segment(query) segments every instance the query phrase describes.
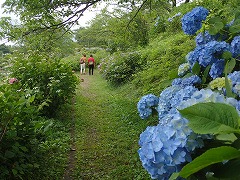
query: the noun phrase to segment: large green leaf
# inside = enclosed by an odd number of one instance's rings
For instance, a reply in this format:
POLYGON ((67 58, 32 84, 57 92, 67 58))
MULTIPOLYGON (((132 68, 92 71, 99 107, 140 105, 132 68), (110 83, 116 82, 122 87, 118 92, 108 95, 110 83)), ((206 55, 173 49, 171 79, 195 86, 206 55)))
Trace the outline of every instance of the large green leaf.
POLYGON ((189 120, 189 127, 195 132, 201 134, 219 134, 224 133, 237 132, 239 127, 238 121, 239 117, 239 116, 236 110, 233 106, 227 105, 228 104, 218 103, 209 102, 207 103, 199 103, 184 109, 183 110, 179 110, 182 116, 189 120))
POLYGON ((207 151, 198 157, 194 159, 194 160, 183 167, 179 174, 181 177, 186 178, 189 176, 210 165, 228 160, 234 159, 236 158, 240 158, 240 151, 232 147, 226 146, 221 146, 223 147, 219 147, 211 149, 207 151))

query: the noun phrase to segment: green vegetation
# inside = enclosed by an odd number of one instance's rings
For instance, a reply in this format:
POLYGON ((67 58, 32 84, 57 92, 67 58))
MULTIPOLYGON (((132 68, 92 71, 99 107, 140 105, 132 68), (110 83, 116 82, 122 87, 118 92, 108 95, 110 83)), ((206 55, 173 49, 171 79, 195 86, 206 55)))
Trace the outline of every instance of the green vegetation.
MULTIPOLYGON (((136 108, 137 103, 143 95, 150 93, 158 96, 160 92, 171 84, 171 80, 177 77, 177 67, 186 61, 186 55, 195 48, 195 35, 189 36, 183 34, 181 27, 181 17, 195 6, 204 6, 216 14, 220 14, 224 20, 230 22, 239 8, 240 4, 239 0, 217 0, 187 1, 176 8, 177 0, 141 1, 132 2, 119 0, 119 5, 110 12, 105 7, 87 27, 80 27, 72 32, 68 31, 76 21, 72 17, 79 18, 85 10, 82 5, 94 6, 94 2, 76 1, 63 1, 16 1, 6 0, 5 5, 7 11, 16 13, 21 18, 21 23, 12 23, 9 18, 0 18, 0 37, 16 42, 15 46, 9 47, 4 44, 0 46, 0 118, 0 179, 61 179, 66 169, 71 140, 70 135, 71 124, 73 117, 75 122, 75 135, 77 164, 73 175, 75 179, 148 179, 149 175, 142 165, 137 152, 139 148, 138 142, 140 133, 148 126, 157 125, 156 119, 151 117, 146 121, 141 121, 136 108), (94 76, 84 76, 84 83, 79 81, 79 59, 83 53, 94 56, 100 71, 95 70, 94 76), (9 83, 10 78, 16 78, 15 83, 9 83), (71 100, 75 97, 75 105, 71 100), (75 6, 80 8, 77 13, 75 6)), ((236 33, 238 33, 239 26, 236 26, 236 33)))

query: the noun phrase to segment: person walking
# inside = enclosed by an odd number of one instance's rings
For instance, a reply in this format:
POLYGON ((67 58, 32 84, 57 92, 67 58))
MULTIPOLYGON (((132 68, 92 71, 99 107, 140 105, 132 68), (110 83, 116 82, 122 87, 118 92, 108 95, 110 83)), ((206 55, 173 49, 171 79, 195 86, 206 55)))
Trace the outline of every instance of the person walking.
POLYGON ((95 61, 92 54, 91 56, 90 54, 90 58, 88 60, 89 74, 89 75, 93 75, 94 65, 95 65, 95 61))
POLYGON ((83 54, 83 57, 80 58, 80 72, 81 76, 83 74, 85 74, 85 68, 86 64, 85 66, 86 62, 86 54, 83 54))

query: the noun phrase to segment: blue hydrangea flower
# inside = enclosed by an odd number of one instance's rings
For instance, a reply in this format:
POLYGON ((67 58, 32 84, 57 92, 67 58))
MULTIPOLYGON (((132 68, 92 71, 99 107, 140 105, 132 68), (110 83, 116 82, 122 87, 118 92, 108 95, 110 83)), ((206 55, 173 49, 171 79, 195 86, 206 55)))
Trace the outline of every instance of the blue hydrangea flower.
POLYGON ((212 41, 216 40, 214 36, 210 35, 208 31, 205 31, 203 34, 202 32, 197 35, 195 39, 196 45, 199 46, 203 45, 211 41, 212 41))
POLYGON ((228 77, 231 81, 232 85, 232 89, 233 93, 238 94, 236 95, 240 96, 240 71, 234 71, 234 72, 229 74, 228 77))
POLYGON ((209 11, 207 9, 200 6, 193 9, 189 12, 183 16, 182 21, 182 28, 185 34, 194 35, 202 26, 202 21, 205 20, 209 13, 209 11))
POLYGON ((175 109, 181 102, 185 100, 190 99, 194 92, 198 91, 198 89, 193 86, 185 86, 187 87, 183 88, 175 94, 175 96, 170 100, 171 106, 171 107, 175 109))
POLYGON ((143 96, 138 103, 137 106, 138 111, 141 118, 144 119, 148 118, 152 113, 152 108, 153 108, 158 105, 158 97, 152 94, 148 94, 148 95, 143 96))
POLYGON ((196 104, 199 103, 207 102, 222 103, 228 104, 234 106, 240 115, 240 113, 238 107, 238 102, 236 99, 232 98, 225 98, 225 96, 224 95, 217 92, 215 92, 209 89, 202 89, 199 91, 195 91, 192 96, 188 99, 184 101, 181 102, 177 108, 177 109, 181 109, 180 110, 185 108, 196 104))
POLYGON ((144 168, 147 170, 153 179, 169 179, 172 173, 179 172, 182 167, 182 163, 192 161, 189 150, 192 149, 199 148, 203 146, 203 142, 198 140, 198 136, 187 126, 188 121, 181 117, 179 113, 174 114, 169 114, 163 118, 169 119, 163 121, 169 121, 169 123, 164 125, 159 124, 159 125, 147 128, 140 136, 139 144, 140 148, 138 152, 144 168))
POLYGON ((187 60, 191 67, 192 68, 195 63, 198 62, 199 59, 201 54, 203 53, 200 53, 204 50, 204 46, 197 46, 193 51, 189 52, 186 58, 187 58, 187 60))
POLYGON ((196 75, 192 75, 194 76, 191 76, 187 78, 183 78, 182 83, 182 85, 183 87, 196 85, 197 84, 201 84, 201 78, 196 75))
POLYGON ((238 56, 240 60, 240 36, 235 36, 231 43, 231 51, 233 55, 233 57, 237 58, 238 56))
POLYGON ((240 82, 238 82, 238 83, 234 85, 232 89, 233 93, 234 93, 240 97, 240 82))
POLYGON ((172 81, 171 85, 174 86, 179 85, 179 87, 182 83, 182 78, 176 78, 172 81))
POLYGON ((218 60, 214 63, 212 64, 209 74, 213 79, 217 79, 216 78, 221 76, 224 70, 225 61, 223 59, 219 59, 221 60, 218 60))
POLYGON ((176 112, 176 108, 182 100, 185 100, 191 97, 192 94, 198 89, 192 86, 187 86, 183 88, 183 87, 174 85, 167 88, 161 93, 159 99, 159 103, 157 109, 160 123, 162 124, 166 124, 168 122, 163 121, 162 118, 167 115, 166 114, 170 113, 174 114, 176 112))
POLYGON ((190 64, 188 63, 184 63, 180 65, 178 69, 178 76, 182 76, 186 74, 190 69, 190 64))
POLYGON ((197 84, 201 84, 201 78, 196 75, 192 75, 194 76, 191 76, 187 78, 177 78, 172 81, 172 85, 178 85, 182 87, 191 86, 193 86, 197 84))
POLYGON ((180 86, 171 86, 167 88, 161 92, 159 99, 159 105, 158 103, 157 110, 159 115, 159 119, 170 111, 172 107, 171 106, 170 100, 174 97, 176 93, 182 89, 180 86))
POLYGON ((233 85, 234 85, 238 82, 240 82, 240 71, 234 71, 234 72, 229 74, 228 77, 230 79, 231 79, 233 85))
POLYGON ((230 51, 230 45, 224 41, 220 42, 216 41, 211 41, 204 45, 204 49, 200 52, 199 57, 199 64, 203 66, 203 67, 207 67, 207 66, 212 64, 218 60, 221 55, 222 55, 224 51, 230 51))

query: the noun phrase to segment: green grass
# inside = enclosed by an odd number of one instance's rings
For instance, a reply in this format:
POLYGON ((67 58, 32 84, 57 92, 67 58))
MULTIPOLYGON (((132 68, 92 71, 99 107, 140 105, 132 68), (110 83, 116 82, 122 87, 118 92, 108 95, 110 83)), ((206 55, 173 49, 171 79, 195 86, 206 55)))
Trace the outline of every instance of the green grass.
POLYGON ((75 175, 75 179, 150 179, 150 177, 143 167, 137 153, 139 136, 152 121, 144 121, 139 118, 136 107, 138 99, 133 99, 133 96, 126 95, 133 93, 119 88, 115 89, 109 86, 106 81, 102 79, 98 73, 95 73, 94 76, 84 76, 86 85, 80 86, 77 91, 76 105, 75 107, 76 117, 75 115, 76 127, 77 165, 75 175))

